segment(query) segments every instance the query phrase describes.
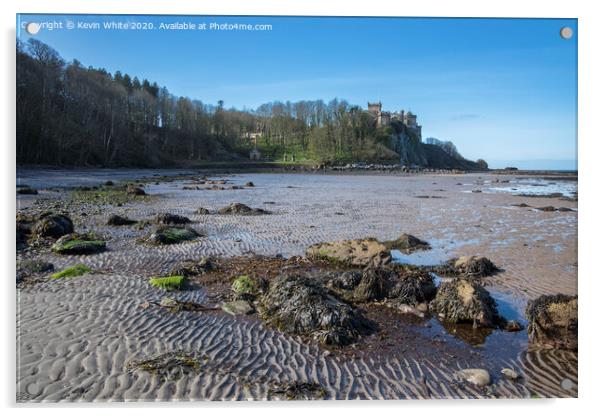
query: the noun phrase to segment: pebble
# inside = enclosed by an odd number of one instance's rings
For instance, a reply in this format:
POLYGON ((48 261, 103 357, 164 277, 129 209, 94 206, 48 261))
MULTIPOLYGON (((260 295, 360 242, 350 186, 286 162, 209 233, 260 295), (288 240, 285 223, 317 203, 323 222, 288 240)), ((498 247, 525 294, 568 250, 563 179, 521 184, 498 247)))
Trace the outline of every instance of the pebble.
POLYGON ((461 370, 457 373, 462 379, 479 387, 483 387, 489 385, 491 382, 491 378, 489 372, 484 369, 473 368, 461 370))
POLYGON ((503 368, 501 371, 502 374, 507 378, 511 380, 515 380, 519 378, 520 376, 517 372, 512 369, 508 368, 503 368))

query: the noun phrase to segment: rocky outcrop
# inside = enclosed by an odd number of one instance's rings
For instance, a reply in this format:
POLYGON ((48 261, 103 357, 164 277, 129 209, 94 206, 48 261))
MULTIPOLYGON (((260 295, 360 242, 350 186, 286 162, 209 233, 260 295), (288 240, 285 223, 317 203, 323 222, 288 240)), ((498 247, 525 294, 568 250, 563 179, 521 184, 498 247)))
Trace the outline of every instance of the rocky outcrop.
POLYGON ((410 254, 416 251, 423 250, 429 250, 431 247, 429 243, 418 238, 412 235, 403 233, 401 236, 394 240, 382 242, 384 246, 391 250, 398 250, 406 254, 410 254))
POLYGON ((67 216, 62 214, 44 213, 39 218, 32 228, 32 233, 34 237, 45 237, 58 238, 67 234, 73 233, 74 229, 71 219, 67 216))
POLYGON ((570 296, 558 294, 551 296, 541 296, 535 300, 529 301, 526 310, 526 316, 529 322, 528 329, 529 343, 533 346, 564 349, 577 350, 578 346, 578 309, 577 296, 570 296))
POLYGON ((496 327, 502 323, 503 319, 498 315, 496 303, 486 290, 482 287, 471 281, 463 279, 455 279, 451 281, 442 283, 439 288, 435 298, 429 305, 432 312, 436 314, 444 321, 452 323, 462 323, 460 322, 472 323, 476 327, 496 327))
POLYGON ((444 264, 433 268, 434 272, 443 276, 447 276, 467 278, 477 278, 490 276, 496 273, 500 270, 493 262, 487 258, 482 256, 462 256, 462 257, 451 259, 444 264))
POLYGON ((170 225, 180 225, 187 224, 191 222, 189 218, 182 216, 174 214, 168 213, 160 213, 155 217, 155 221, 157 224, 170 225))
POLYGON ((415 306, 428 302, 434 298, 436 292, 436 288, 432 278, 427 272, 419 271, 412 272, 381 268, 373 269, 368 268, 362 271, 355 271, 333 272, 326 274, 323 278, 326 283, 327 287, 347 302, 358 303, 385 301, 388 306, 393 306, 398 308, 402 305, 415 306))
POLYGON ((357 266, 361 267, 370 266, 379 267, 389 263, 391 260, 390 252, 383 244, 374 239, 359 239, 357 240, 347 240, 332 242, 321 243, 310 246, 306 252, 307 257, 311 258, 336 262, 352 266, 357 266))
POLYGON ((233 203, 228 206, 221 208, 216 212, 221 215, 263 215, 270 214, 270 212, 259 208, 252 208, 244 204, 240 203, 233 203))
POLYGON ((321 343, 331 345, 347 345, 357 340, 361 335, 372 331, 372 325, 361 313, 348 304, 338 299, 316 279, 302 275, 281 275, 272 282, 268 291, 261 299, 261 317, 267 322, 274 325, 286 333, 307 336, 321 343))

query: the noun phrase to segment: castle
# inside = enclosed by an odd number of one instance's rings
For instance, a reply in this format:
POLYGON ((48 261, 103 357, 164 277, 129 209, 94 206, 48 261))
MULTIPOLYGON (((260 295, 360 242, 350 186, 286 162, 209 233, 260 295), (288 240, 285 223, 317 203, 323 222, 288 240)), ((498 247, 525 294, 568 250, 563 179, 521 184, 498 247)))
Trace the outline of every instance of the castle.
POLYGON ((396 120, 402 123, 417 134, 420 139, 421 137, 421 126, 417 124, 417 116, 410 111, 406 113, 403 109, 399 112, 390 112, 382 111, 382 102, 374 103, 368 102, 368 112, 375 117, 377 127, 385 127, 391 124, 391 120, 396 120))

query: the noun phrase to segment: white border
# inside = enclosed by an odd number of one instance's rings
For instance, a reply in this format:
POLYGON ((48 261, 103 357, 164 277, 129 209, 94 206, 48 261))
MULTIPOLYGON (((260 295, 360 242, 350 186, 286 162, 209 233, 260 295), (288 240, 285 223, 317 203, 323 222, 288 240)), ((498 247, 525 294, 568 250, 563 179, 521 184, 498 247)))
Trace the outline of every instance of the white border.
POLYGON ((143 0, 55 0, 51 2, 36 0, 20 0, 18 4, 13 1, 4 1, 1 6, 2 32, 2 112, 0 124, 4 131, 2 138, 2 193, 5 197, 2 207, 3 215, 2 252, 3 258, 2 293, 4 297, 2 327, 3 340, 0 346, 4 360, 0 382, 4 406, 13 407, 8 411, 42 412, 49 414, 79 413, 96 414, 116 413, 123 414, 136 407, 143 407, 145 413, 161 414, 166 412, 168 404, 88 405, 61 407, 48 405, 44 407, 15 406, 15 330, 14 261, 15 157, 15 85, 15 13, 120 13, 143 14, 308 15, 354 16, 547 17, 579 18, 579 25, 579 245, 579 306, 580 310, 579 399, 503 401, 478 401, 380 402, 275 403, 214 403, 174 404, 174 412, 260 414, 305 414, 309 412, 338 412, 346 414, 364 414, 372 409, 387 413, 435 411, 447 414, 465 414, 472 411, 494 415, 524 410, 552 414, 576 414, 596 408, 602 372, 600 366, 600 312, 599 307, 602 276, 596 264, 600 254, 599 233, 602 229, 597 189, 601 187, 599 170, 602 163, 601 135, 599 124, 602 67, 599 43, 602 39, 602 22, 594 1, 537 1, 500 0, 496 1, 456 0, 452 1, 438 0, 388 1, 380 0, 219 0, 207 1, 165 0, 161 1, 143 0))

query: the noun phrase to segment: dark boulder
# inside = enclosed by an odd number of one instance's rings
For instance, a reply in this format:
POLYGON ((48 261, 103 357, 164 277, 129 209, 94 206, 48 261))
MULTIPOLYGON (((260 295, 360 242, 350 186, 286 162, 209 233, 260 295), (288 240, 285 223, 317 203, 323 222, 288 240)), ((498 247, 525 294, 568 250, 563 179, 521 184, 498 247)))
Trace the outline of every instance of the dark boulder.
POLYGON ((321 343, 331 345, 347 345, 357 340, 361 335, 369 333, 373 328, 371 323, 357 310, 348 304, 340 300, 318 280, 304 275, 281 275, 272 282, 268 291, 261 299, 261 316, 265 321, 274 325, 286 333, 311 337, 321 343))
POLYGON ((330 272, 324 276, 327 287, 334 292, 345 301, 362 303, 386 300, 385 304, 394 306, 403 304, 415 306, 432 300, 436 292, 436 288, 432 278, 428 272, 417 270, 413 271, 382 268, 368 268, 361 271, 330 272))
POLYGON ((178 225, 187 224, 191 222, 189 218, 182 216, 174 214, 168 213, 157 214, 154 221, 158 224, 171 225, 178 225))
POLYGON ((17 194, 26 195, 37 195, 38 193, 39 192, 35 189, 27 187, 25 187, 17 189, 17 194))
POLYGON ((123 226, 132 225, 136 223, 137 223, 137 221, 126 218, 128 217, 124 217, 114 214, 108 218, 107 225, 112 226, 123 226))
POLYGON ((574 350, 578 349, 578 309, 577 296, 571 296, 559 294, 550 296, 548 295, 541 296, 535 300, 529 301, 526 310, 526 316, 529 322, 528 329, 529 343, 534 346, 574 350))
POLYGON ((474 327, 487 327, 491 328, 499 326, 504 320, 498 315, 496 303, 487 290, 473 282, 463 279, 455 279, 448 282, 444 282, 440 285, 435 298, 429 305, 432 312, 437 314, 442 321, 453 323, 472 323, 474 327))
POLYGON ((444 264, 433 268, 433 271, 438 274, 446 276, 469 278, 477 278, 490 276, 496 273, 500 270, 493 262, 487 258, 482 256, 462 256, 462 257, 451 259, 444 264))
POLYGON ((196 214, 201 215, 209 215, 211 211, 205 208, 201 207, 196 210, 196 214))
POLYGON ((253 182, 251 181, 248 182, 244 185, 247 187, 253 187, 255 186, 253 182))
POLYGON ((39 218, 32 228, 32 234, 36 237, 45 237, 58 238, 67 234, 73 233, 74 229, 73 224, 70 218, 62 214, 44 213, 39 218))

